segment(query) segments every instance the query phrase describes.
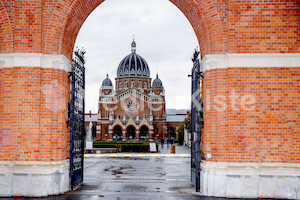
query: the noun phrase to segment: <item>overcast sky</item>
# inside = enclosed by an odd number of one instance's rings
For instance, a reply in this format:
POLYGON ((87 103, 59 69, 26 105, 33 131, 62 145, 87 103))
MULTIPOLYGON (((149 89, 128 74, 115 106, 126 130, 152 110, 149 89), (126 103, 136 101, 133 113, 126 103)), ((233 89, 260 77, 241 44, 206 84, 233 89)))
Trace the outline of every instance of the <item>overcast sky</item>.
POLYGON ((167 0, 106 0, 91 13, 81 28, 76 40, 75 47, 83 47, 87 50, 86 57, 86 86, 85 111, 96 113, 98 108, 97 102, 99 97, 99 89, 107 73, 115 86, 115 79, 118 66, 121 60, 126 56, 131 53, 131 44, 134 34, 137 47, 137 53, 145 59, 149 66, 152 80, 155 79, 157 71, 165 87, 166 103, 166 108, 185 109, 190 109, 190 84, 191 80, 187 76, 191 73, 192 63, 191 58, 194 50, 198 44, 196 36, 192 27, 187 19, 181 11, 173 4, 167 0))

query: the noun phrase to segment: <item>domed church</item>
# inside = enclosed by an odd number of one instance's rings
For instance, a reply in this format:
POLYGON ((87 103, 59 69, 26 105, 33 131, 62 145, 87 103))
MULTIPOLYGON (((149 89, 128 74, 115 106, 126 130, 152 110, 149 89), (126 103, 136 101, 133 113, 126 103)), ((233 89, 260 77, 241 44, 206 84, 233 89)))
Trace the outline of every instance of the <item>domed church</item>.
POLYGON ((96 138, 102 140, 144 140, 165 138, 167 135, 166 108, 165 107, 165 93, 163 85, 157 74, 155 79, 151 83, 150 71, 149 67, 144 58, 136 53, 136 44, 134 39, 131 45, 131 53, 121 60, 117 70, 117 76, 115 79, 115 89, 108 74, 103 81, 99 91, 99 102, 98 107, 96 138))

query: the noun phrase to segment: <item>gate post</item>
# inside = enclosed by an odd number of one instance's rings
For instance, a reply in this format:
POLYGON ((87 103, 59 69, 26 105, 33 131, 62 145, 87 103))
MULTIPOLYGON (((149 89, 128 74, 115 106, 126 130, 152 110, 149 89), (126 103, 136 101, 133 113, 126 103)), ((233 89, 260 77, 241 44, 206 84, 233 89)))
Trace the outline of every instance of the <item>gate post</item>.
POLYGON ((0 138, 0 196, 45 196, 63 193, 69 190, 69 133, 66 122, 67 120, 67 103, 69 100, 69 92, 68 73, 70 70, 71 63, 64 55, 47 55, 39 53, 11 53, 11 54, 0 54, 0 78, 1 82, 0 93, 0 103, 1 107, 0 114, 0 138))
POLYGON ((300 134, 300 115, 299 111, 300 97, 299 77, 300 73, 300 54, 279 53, 273 54, 263 53, 253 54, 247 54, 205 55, 201 63, 201 69, 204 73, 203 86, 204 114, 204 130, 202 134, 202 150, 204 158, 201 162, 201 194, 209 196, 235 198, 277 198, 300 199, 300 178, 299 150, 300 134))

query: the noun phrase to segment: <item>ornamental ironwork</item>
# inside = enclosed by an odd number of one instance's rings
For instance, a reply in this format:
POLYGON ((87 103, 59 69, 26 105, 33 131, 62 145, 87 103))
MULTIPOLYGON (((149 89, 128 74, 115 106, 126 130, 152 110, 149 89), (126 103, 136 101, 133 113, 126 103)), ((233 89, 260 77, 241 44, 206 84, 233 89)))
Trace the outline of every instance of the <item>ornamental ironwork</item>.
POLYGON ((83 176, 84 142, 85 138, 84 119, 84 105, 85 83, 85 69, 84 65, 85 63, 84 56, 85 52, 82 48, 81 50, 77 49, 74 54, 75 54, 74 58, 72 61, 72 70, 69 74, 71 85, 71 100, 69 104, 69 114, 70 136, 70 186, 72 190, 83 182, 83 176))

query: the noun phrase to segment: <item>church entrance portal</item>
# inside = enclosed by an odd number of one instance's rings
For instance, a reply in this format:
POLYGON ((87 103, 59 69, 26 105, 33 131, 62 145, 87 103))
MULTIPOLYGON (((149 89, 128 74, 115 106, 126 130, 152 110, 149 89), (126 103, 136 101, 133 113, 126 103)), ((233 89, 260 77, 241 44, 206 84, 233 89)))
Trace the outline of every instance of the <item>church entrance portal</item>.
POLYGON ((129 126, 127 129, 127 131, 126 135, 127 139, 134 139, 135 137, 135 133, 136 135, 135 130, 136 129, 132 126, 129 126))
POLYGON ((143 126, 140 130, 140 139, 143 140, 148 140, 149 138, 149 130, 147 126, 143 126))
POLYGON ((113 130, 113 138, 114 140, 121 141, 123 139, 122 134, 122 130, 120 126, 116 126, 113 130))

